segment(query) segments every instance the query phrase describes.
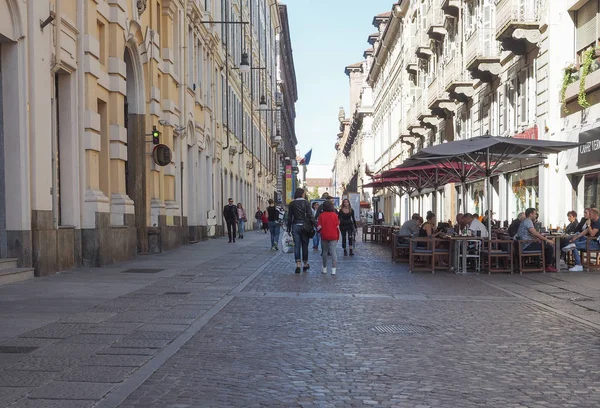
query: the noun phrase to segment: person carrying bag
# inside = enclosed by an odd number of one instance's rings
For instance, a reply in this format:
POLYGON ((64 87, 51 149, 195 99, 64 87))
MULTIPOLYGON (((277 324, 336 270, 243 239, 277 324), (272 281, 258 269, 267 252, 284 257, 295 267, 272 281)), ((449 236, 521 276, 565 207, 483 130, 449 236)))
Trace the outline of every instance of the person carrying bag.
POLYGON ((296 265, 295 273, 300 273, 302 261, 304 264, 302 269, 305 273, 310 267, 308 260, 308 245, 312 234, 314 234, 314 229, 316 222, 309 204, 305 197, 305 193, 303 189, 299 188, 295 192, 294 199, 289 205, 289 213, 287 227, 287 232, 292 234, 294 241, 294 249, 296 265))

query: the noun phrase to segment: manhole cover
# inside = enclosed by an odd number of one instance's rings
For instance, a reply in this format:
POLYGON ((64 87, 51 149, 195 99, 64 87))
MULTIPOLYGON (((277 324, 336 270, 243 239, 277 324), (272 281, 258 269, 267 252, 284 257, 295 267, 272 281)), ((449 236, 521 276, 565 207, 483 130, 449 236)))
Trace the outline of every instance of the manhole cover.
POLYGON ((122 271, 122 273, 135 273, 148 274, 152 274, 157 273, 164 270, 165 269, 130 269, 122 271))
POLYGON ((10 346, 0 346, 0 353, 22 354, 25 354, 30 353, 38 348, 39 347, 30 347, 10 346))
POLYGON ((418 325, 408 324, 401 324, 397 325, 382 325, 371 327, 370 330, 380 333, 408 334, 414 334, 427 333, 433 330, 431 327, 418 325))

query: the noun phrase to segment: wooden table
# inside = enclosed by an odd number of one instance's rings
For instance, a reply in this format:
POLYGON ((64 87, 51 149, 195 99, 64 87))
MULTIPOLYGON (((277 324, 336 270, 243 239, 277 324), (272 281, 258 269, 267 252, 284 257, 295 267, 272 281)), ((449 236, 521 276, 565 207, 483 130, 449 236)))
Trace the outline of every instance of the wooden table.
MULTIPOLYGON (((555 245, 554 251, 555 259, 555 263, 557 270, 561 269, 560 266, 560 259, 562 250, 561 245, 561 240, 567 238, 571 238, 575 236, 575 234, 565 235, 567 234, 552 234, 550 235, 546 235, 547 238, 554 239, 555 245)), ((565 261, 566 268, 565 266, 564 270, 568 270, 568 266, 565 261)))
POLYGON ((467 273, 467 262, 468 258, 474 256, 469 256, 467 249, 470 242, 478 242, 482 245, 483 237, 473 236, 455 236, 450 238, 454 252, 453 261, 455 274, 462 274, 467 273), (462 251, 459 250, 462 248, 462 251))

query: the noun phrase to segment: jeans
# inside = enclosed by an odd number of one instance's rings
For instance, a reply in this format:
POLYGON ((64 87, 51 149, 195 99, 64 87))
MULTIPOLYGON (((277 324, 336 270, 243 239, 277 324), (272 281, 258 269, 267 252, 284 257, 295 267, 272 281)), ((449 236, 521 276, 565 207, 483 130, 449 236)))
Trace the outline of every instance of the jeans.
POLYGON ((261 231, 262 225, 262 220, 260 219, 256 219, 256 231, 259 232, 261 231))
POLYGON ((335 267, 337 266, 337 254, 336 252, 337 240, 322 240, 323 251, 322 254, 322 266, 325 267, 327 266, 327 263, 328 253, 331 248, 332 263, 333 261, 332 266, 335 267))
POLYGON ((318 248, 321 241, 321 237, 319 232, 316 232, 312 240, 313 240, 313 248, 318 248))
POLYGON ((342 248, 346 249, 346 234, 348 237, 348 243, 350 248, 354 247, 353 246, 353 238, 354 234, 353 229, 347 229, 343 228, 345 229, 341 229, 342 241, 342 248))
POLYGON ((232 238, 235 242, 236 232, 236 223, 235 219, 226 219, 227 230, 228 232, 229 241, 232 241, 232 238), (232 234, 233 232, 233 236, 232 234))
POLYGON ((241 238, 244 234, 245 230, 245 221, 241 220, 240 219, 238 223, 239 231, 239 235, 241 238))
MULTIPOLYGON (((587 238, 583 237, 581 238, 575 242, 576 246, 576 248, 572 250, 572 252, 575 262, 576 265, 581 265, 581 260, 579 252, 581 250, 586 250, 586 244, 587 238)), ((600 249, 600 244, 597 240, 593 240, 589 242, 589 246, 591 250, 596 250, 600 249)))
POLYGON ((304 234, 302 230, 304 226, 301 224, 296 224, 292 226, 292 234, 294 242, 294 251, 296 263, 302 261, 306 263, 308 260, 308 249, 309 239, 308 235, 304 234))
POLYGON ((280 226, 278 222, 274 221, 269 221, 269 226, 271 241, 271 247, 279 246, 278 245, 278 243, 280 235, 280 226))

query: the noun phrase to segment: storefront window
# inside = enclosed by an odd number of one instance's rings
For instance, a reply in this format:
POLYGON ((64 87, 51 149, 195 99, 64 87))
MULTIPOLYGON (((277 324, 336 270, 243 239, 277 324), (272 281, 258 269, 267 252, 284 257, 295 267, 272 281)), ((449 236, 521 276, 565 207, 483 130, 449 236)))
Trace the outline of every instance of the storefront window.
POLYGON ((594 173, 585 175, 584 182, 584 208, 597 208, 600 201, 600 192, 599 187, 600 173, 594 173))
POLYGON ((538 167, 509 174, 509 183, 510 187, 509 198, 509 202, 510 216, 514 219, 517 217, 518 213, 523 212, 528 208, 539 208, 539 169, 538 167))

